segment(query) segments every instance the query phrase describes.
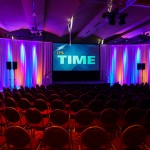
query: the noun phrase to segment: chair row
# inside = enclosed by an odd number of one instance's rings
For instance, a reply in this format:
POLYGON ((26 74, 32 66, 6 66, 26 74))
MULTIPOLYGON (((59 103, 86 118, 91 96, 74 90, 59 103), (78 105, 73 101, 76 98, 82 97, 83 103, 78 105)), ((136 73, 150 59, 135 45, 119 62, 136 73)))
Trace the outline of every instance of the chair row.
POLYGON ((102 150, 100 149, 107 150, 122 150, 126 149, 131 150, 149 150, 150 138, 149 136, 147 136, 146 132, 144 127, 140 125, 132 125, 127 128, 122 134, 119 138, 111 140, 109 138, 106 131, 102 128, 97 126, 91 126, 87 128, 82 132, 80 137, 78 138, 77 138, 73 135, 74 133, 71 134, 63 128, 58 126, 52 126, 45 129, 41 140, 39 139, 32 138, 26 129, 23 128, 18 126, 11 126, 6 128, 5 132, 5 136, 0 136, 0 146, 10 150, 11 149, 25 149, 34 150, 39 149, 44 150, 48 148, 49 149, 54 150, 58 149, 73 150, 96 150, 102 150), (6 141, 7 145, 4 145, 6 141))

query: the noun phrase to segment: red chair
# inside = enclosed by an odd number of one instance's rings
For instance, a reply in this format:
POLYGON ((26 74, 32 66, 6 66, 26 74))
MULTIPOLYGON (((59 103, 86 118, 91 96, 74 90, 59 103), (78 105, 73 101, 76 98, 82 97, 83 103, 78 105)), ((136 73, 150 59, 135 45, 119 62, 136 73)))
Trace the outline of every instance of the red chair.
POLYGON ((2 149, 6 142, 5 136, 0 136, 0 149, 2 149))
POLYGON ((48 107, 47 103, 42 99, 36 99, 34 103, 34 107, 40 111, 43 117, 48 117, 50 113, 50 109, 48 107))
POLYGON ((40 140, 35 139, 31 138, 30 137, 29 133, 23 128, 19 126, 11 126, 7 128, 6 127, 5 134, 6 140, 8 149, 11 150, 9 149, 25 150, 25 149, 28 150, 34 150, 38 149, 38 148, 40 145, 40 140))
POLYGON ((82 109, 78 111, 75 115, 75 127, 74 125, 75 132, 81 132, 86 128, 94 124, 94 118, 93 114, 90 110, 86 109, 82 109))
POLYGON ((26 118, 25 117, 20 115, 15 108, 11 107, 7 107, 4 112, 5 117, 7 121, 7 125, 9 126, 14 125, 18 125, 23 127, 27 126, 26 118))
POLYGON ((100 126, 106 130, 106 131, 110 133, 110 137, 112 138, 116 137, 117 133, 120 132, 118 126, 117 122, 118 124, 119 115, 117 111, 115 109, 111 108, 107 108, 103 110, 102 110, 100 114, 100 126))
POLYGON ((57 109, 53 110, 50 114, 50 124, 53 125, 61 126, 66 129, 69 130, 70 128, 69 114, 65 111, 60 109, 57 109))
POLYGON ((72 143, 71 138, 69 134, 64 128, 57 126, 50 126, 52 127, 48 127, 44 132, 43 137, 43 141, 44 149, 57 150, 71 150, 72 146, 72 143))
POLYGON ((140 148, 141 146, 142 150, 146 150, 144 145, 146 140, 146 131, 144 127, 140 125, 132 125, 130 126, 124 130, 124 131, 121 136, 121 138, 114 139, 112 143, 113 143, 116 149, 117 150, 131 149, 130 150, 138 149, 139 146, 140 148))
POLYGON ((81 146, 81 150, 106 150, 110 149, 111 145, 109 142, 110 142, 106 131, 103 128, 95 126, 91 126, 93 127, 90 127, 86 129, 82 132, 80 145, 78 146, 81 146))
POLYGON ((45 129, 49 124, 49 118, 43 118, 42 115, 38 109, 34 108, 29 108, 26 112, 25 116, 27 121, 29 124, 27 127, 27 129, 31 129, 31 132, 33 129, 34 133, 33 135, 35 136, 35 130, 44 131, 45 129))

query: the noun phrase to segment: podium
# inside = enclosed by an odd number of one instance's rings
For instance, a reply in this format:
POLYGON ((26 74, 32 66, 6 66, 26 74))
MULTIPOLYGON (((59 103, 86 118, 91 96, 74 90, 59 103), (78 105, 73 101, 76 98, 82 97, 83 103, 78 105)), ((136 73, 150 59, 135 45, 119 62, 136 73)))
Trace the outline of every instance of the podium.
MULTIPOLYGON (((145 63, 137 63, 137 68, 138 72, 140 70, 142 70, 142 84, 143 82, 143 70, 145 70, 145 63)), ((139 81, 139 76, 138 79, 139 81)))
POLYGON ((15 71, 17 68, 17 62, 12 62, 8 61, 7 63, 6 61, 6 67, 9 71, 10 72, 9 75, 10 73, 9 77, 10 75, 9 79, 10 83, 10 88, 12 88, 11 85, 11 69, 15 70, 14 71, 14 89, 16 87, 15 82, 15 71))

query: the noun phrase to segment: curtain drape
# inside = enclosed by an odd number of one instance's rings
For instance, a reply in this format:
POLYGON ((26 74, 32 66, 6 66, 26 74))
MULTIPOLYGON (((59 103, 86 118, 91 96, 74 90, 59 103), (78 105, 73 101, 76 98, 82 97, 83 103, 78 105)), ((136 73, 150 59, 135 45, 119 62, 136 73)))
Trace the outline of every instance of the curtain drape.
MULTIPOLYGON (((19 87, 20 85, 29 87, 34 86, 37 84, 41 85, 43 78, 46 78, 46 82, 51 78, 52 74, 52 43, 50 42, 32 41, 20 40, 4 39, 0 39, 0 90, 4 87, 9 87, 13 88, 14 86, 19 87), (7 69, 6 64, 7 61, 12 62, 17 62, 17 69, 15 70, 12 69, 10 70, 7 69)), ((150 82, 150 44, 139 44, 135 45, 100 45, 100 80, 112 84, 118 82, 121 84, 129 84, 133 83, 133 84, 145 82, 150 82), (137 63, 145 63, 145 70, 137 70, 137 63)))
POLYGON ((51 56, 52 50, 52 44, 51 42, 31 41, 20 40, 4 39, 0 39, 0 89, 2 89, 2 87, 9 87, 13 88, 14 86, 19 87, 20 85, 29 87, 34 86, 37 84, 42 84, 42 79, 45 75, 50 76, 51 76, 52 64, 52 54, 51 56), (15 70, 12 69, 10 70, 7 69, 6 64, 7 61, 12 62, 17 62, 17 69, 15 70))
POLYGON ((149 82, 150 80, 150 45, 148 44, 138 44, 136 45, 101 45, 100 48, 100 77, 102 81, 108 82, 112 84, 118 82, 121 84, 133 84, 145 82, 149 82), (145 70, 138 70, 137 67, 137 63, 145 63, 145 70))

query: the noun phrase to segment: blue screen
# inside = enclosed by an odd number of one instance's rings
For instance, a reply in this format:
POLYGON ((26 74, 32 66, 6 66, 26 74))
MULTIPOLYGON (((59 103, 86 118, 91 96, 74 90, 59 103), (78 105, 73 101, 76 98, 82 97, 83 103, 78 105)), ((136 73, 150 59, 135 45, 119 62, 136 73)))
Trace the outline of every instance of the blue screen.
POLYGON ((53 43, 53 71, 99 71, 99 45, 80 44, 67 44, 53 43))

